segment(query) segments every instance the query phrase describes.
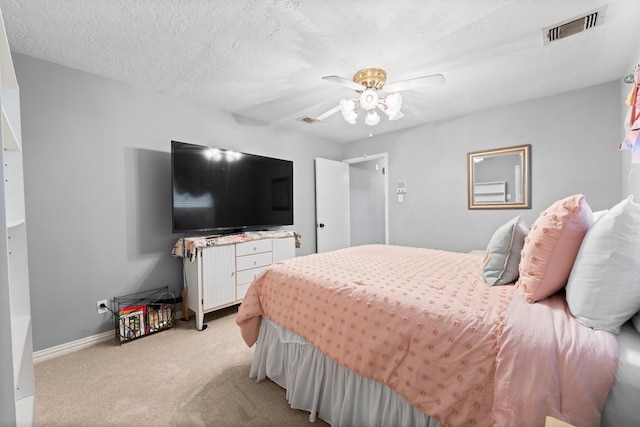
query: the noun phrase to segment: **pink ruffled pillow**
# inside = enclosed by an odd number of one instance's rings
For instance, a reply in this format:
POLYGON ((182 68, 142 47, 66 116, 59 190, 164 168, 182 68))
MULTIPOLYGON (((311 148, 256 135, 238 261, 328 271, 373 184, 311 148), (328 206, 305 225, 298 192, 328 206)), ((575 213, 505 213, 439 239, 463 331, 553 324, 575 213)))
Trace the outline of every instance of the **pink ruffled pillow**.
POLYGON ((570 272, 585 234, 593 223, 593 216, 592 211, 581 193, 555 202, 547 209, 542 212, 531 228, 525 240, 521 255, 521 261, 519 267, 519 279, 516 285, 522 288, 522 292, 525 300, 530 303, 542 300, 553 294, 565 286, 570 272))

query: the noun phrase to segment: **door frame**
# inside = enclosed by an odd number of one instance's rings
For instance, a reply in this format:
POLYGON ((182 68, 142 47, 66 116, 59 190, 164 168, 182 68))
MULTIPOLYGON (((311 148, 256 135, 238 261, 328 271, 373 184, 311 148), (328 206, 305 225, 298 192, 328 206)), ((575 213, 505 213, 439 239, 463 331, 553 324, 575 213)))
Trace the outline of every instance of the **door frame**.
POLYGON ((386 169, 383 174, 384 180, 384 206, 385 240, 385 244, 389 245, 389 185, 388 181, 389 173, 388 153, 381 153, 368 155, 364 155, 359 157, 341 160, 348 165, 383 159, 386 169))

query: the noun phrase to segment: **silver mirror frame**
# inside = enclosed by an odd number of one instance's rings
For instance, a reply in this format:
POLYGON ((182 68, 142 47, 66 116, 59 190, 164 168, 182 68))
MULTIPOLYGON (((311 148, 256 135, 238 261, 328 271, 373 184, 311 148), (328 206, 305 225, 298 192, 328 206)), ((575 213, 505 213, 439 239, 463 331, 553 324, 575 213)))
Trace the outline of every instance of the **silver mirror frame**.
POLYGON ((522 145, 489 150, 470 152, 467 155, 468 195, 468 209, 472 210, 481 209, 531 209, 531 144, 522 145), (488 157, 497 156, 503 156, 510 154, 520 154, 521 162, 520 167, 521 169, 520 182, 521 192, 520 200, 511 201, 507 197, 506 184, 507 178, 503 181, 483 182, 477 182, 474 178, 474 171, 475 165, 488 157), (486 190, 493 196, 487 197, 481 201, 476 187, 480 184, 490 186, 492 189, 486 190))

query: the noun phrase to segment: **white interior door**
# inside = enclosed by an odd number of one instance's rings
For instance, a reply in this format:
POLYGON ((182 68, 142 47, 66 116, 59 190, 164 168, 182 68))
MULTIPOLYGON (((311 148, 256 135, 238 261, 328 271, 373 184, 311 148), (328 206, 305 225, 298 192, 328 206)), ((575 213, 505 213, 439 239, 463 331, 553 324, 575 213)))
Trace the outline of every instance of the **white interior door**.
POLYGON ((350 220, 349 201, 349 167, 348 163, 319 158, 315 158, 316 213, 316 231, 317 253, 350 247, 350 237, 349 224, 350 220))

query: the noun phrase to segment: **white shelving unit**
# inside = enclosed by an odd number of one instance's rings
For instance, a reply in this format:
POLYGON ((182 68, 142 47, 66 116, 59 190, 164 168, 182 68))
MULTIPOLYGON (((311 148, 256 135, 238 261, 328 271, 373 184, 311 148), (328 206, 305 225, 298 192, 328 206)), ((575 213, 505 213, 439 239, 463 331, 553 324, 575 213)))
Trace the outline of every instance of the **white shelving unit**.
POLYGON ((19 90, 3 21, 0 12, 0 135, 2 143, 0 176, 1 180, 0 197, 2 204, 0 211, 0 322, 3 326, 0 330, 0 411, 0 425, 35 426, 34 374, 28 267, 22 148, 19 90))

